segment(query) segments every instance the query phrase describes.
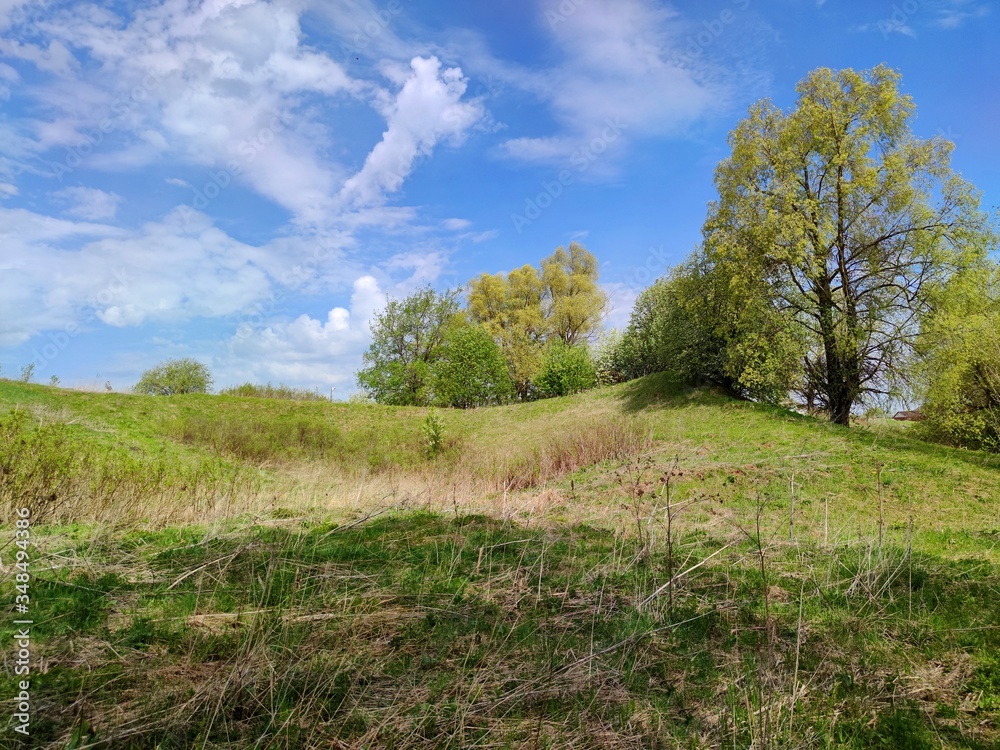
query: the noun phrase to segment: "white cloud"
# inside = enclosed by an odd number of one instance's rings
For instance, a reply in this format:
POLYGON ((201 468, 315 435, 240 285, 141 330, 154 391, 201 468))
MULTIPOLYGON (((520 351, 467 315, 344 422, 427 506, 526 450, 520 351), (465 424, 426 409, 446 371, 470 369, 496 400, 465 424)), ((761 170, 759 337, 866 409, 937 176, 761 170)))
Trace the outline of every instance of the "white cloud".
POLYGON ((380 109, 388 124, 381 140, 368 155, 361 170, 346 181, 340 196, 350 204, 376 204, 387 195, 398 190, 411 171, 417 156, 429 155, 439 141, 459 142, 467 130, 483 117, 484 109, 479 101, 461 101, 468 84, 459 68, 443 69, 437 57, 417 58, 412 59, 408 73, 392 66, 386 69, 387 76, 402 87, 394 99, 384 95, 380 109))
POLYGON ((626 141, 607 128, 614 123, 629 137, 678 134, 685 126, 719 106, 722 88, 701 81, 691 60, 684 59, 678 37, 683 25, 675 12, 649 0, 589 0, 564 13, 558 0, 546 0, 542 5, 554 43, 564 58, 561 65, 540 75, 534 86, 547 102, 562 131, 553 135, 518 137, 505 142, 503 152, 508 156, 528 162, 563 162, 591 146, 596 139, 604 141, 597 147, 602 151, 620 148, 626 141))
POLYGON ((0 49, 58 77, 26 91, 44 105, 45 119, 27 120, 27 148, 37 156, 53 148, 73 148, 88 141, 101 123, 110 123, 110 134, 86 158, 86 167, 115 170, 142 167, 167 156, 227 173, 285 208, 306 225, 322 222, 345 175, 325 154, 334 137, 311 102, 361 94, 363 87, 349 77, 337 61, 304 45, 299 22, 300 5, 293 0, 269 2, 218 0, 193 7, 185 0, 170 0, 137 10, 129 20, 93 6, 81 5, 51 13, 44 23, 24 25, 20 38, 44 38, 42 45, 22 43, 12 39, 0 43, 0 49), (100 78, 80 68, 76 55, 100 64, 100 78))
POLYGON ((959 28, 968 21, 988 16, 990 12, 990 5, 982 4, 968 0, 949 0, 936 10, 937 15, 933 22, 934 25, 942 29, 951 30, 959 28))
POLYGON ((0 30, 7 28, 10 24, 12 18, 17 12, 21 6, 28 5, 30 0, 0 0, 0 30))
POLYGON ((469 228, 472 224, 469 220, 458 218, 449 218, 442 221, 442 226, 449 231, 461 231, 469 228))
POLYGON ((244 380, 282 382, 291 384, 318 386, 325 389, 332 385, 339 386, 344 393, 353 390, 355 372, 360 368, 363 354, 370 342, 370 323, 375 313, 385 305, 386 298, 374 276, 364 275, 354 280, 349 309, 342 307, 332 308, 323 321, 304 314, 288 323, 274 323, 259 330, 243 329, 228 342, 221 366, 224 376, 233 382, 244 380))
POLYGON ((87 325, 97 321, 116 327, 137 326, 147 322, 181 323, 200 317, 222 317, 247 311, 269 299, 278 288, 301 289, 318 280, 331 290, 341 283, 346 266, 335 244, 306 267, 297 265, 310 260, 309 250, 325 244, 314 237, 282 238, 258 247, 239 242, 214 226, 207 217, 187 209, 175 211, 132 232, 103 224, 59 220, 22 209, 0 209, 0 243, 5 248, 0 260, 0 346, 18 345, 41 331, 60 329, 70 324, 87 325))
POLYGON ((59 203, 68 204, 67 213, 78 218, 93 221, 100 221, 113 219, 116 215, 121 196, 94 188, 80 187, 70 187, 51 194, 59 203))
POLYGON ((12 197, 18 195, 19 191, 15 185, 8 183, 0 182, 0 199, 12 197))

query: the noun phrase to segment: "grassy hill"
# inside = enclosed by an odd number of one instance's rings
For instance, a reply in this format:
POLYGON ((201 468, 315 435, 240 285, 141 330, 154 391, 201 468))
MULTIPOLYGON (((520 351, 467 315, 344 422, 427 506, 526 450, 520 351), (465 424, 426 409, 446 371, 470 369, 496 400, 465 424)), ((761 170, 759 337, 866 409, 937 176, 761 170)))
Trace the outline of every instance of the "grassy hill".
MULTIPOLYGON (((32 747, 829 747, 1000 748, 1000 458, 911 440, 898 424, 843 429, 786 411, 688 390, 656 376, 567 398, 465 412, 214 396, 160 398, 85 393, 0 381, 0 489, 6 546, 0 557, 10 574, 14 510, 27 505, 33 511, 32 600, 34 650, 32 747), (430 450, 425 427, 436 418, 444 425, 443 442, 430 450)), ((7 575, 1 596, 13 603, 14 581, 7 575)), ((0 637, 11 639, 13 614, 0 627, 0 637)), ((16 684, 9 666, 2 694, 16 684)))

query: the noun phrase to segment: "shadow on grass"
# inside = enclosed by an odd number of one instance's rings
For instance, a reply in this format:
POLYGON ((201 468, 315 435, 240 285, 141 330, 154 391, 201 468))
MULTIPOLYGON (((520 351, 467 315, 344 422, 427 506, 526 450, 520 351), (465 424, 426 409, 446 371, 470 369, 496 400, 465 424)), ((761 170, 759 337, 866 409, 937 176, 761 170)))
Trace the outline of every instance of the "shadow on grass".
POLYGON ((881 432, 860 426, 844 427, 820 418, 806 415, 784 408, 740 399, 716 387, 692 387, 668 373, 657 373, 622 384, 618 395, 624 410, 632 414, 647 410, 709 406, 738 410, 748 408, 777 419, 811 425, 815 429, 824 431, 831 436, 845 439, 855 447, 871 447, 874 443, 884 450, 908 452, 943 462, 959 461, 977 467, 1000 469, 1000 456, 983 451, 963 449, 930 442, 898 432, 886 430, 881 432))

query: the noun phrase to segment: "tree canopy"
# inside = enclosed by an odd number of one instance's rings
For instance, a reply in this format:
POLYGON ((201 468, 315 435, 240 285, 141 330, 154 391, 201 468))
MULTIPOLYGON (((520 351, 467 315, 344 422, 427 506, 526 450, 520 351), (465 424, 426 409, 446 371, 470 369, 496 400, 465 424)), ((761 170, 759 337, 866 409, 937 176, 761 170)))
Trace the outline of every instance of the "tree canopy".
POLYGON ((421 405, 429 402, 433 365, 440 356, 449 328, 460 323, 460 308, 457 291, 438 292, 426 287, 401 300, 390 300, 384 310, 376 316, 371 326, 373 341, 364 356, 365 368, 358 373, 358 381, 365 393, 379 403, 398 405, 421 405))
MULTIPOLYGON (((835 423, 849 424, 852 408, 869 397, 897 395, 905 381, 922 316, 927 313, 932 295, 955 272, 982 257, 985 217, 979 212, 977 192, 950 169, 951 143, 939 137, 921 141, 910 131, 914 102, 898 90, 899 74, 883 65, 867 71, 816 69, 799 84, 797 105, 786 114, 768 101, 758 102, 730 135, 731 156, 718 165, 715 181, 720 196, 710 207, 704 230, 704 253, 709 266, 726 280, 734 308, 777 312, 787 340, 800 342, 801 368, 786 386, 810 395, 835 423)), ((768 345, 751 327, 749 341, 738 326, 725 349, 747 353, 768 345)), ((746 366, 731 368, 737 381, 748 381, 746 366)))
POLYGON ((599 265, 595 257, 580 244, 573 242, 566 248, 560 247, 541 262, 539 270, 528 264, 507 274, 484 274, 472 280, 468 288, 468 311, 472 320, 481 324, 494 336, 508 362, 511 379, 520 399, 528 397, 534 380, 542 366, 546 343, 557 338, 569 346, 581 344, 597 330, 607 304, 606 297, 598 282, 599 265))
POLYGON ((133 388, 133 392, 145 395, 175 395, 210 392, 213 384, 213 378, 207 366, 193 359, 183 358, 164 361, 144 372, 138 382, 133 388))
POLYGON ((956 276, 943 291, 933 313, 925 323, 918 349, 920 356, 921 410, 926 419, 920 429, 925 435, 944 442, 973 448, 1000 451, 1000 267, 988 261, 982 266, 956 276))

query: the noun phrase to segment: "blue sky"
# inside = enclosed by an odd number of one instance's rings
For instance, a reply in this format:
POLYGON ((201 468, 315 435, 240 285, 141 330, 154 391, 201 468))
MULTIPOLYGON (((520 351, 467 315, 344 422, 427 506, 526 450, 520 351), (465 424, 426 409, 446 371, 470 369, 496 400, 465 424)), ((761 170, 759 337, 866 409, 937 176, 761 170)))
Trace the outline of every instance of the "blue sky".
POLYGON ((598 257, 612 306, 606 324, 623 326, 636 294, 698 243, 715 164, 727 155, 726 136, 752 102, 767 96, 784 108, 794 103, 794 85, 816 66, 863 69, 885 62, 902 72, 902 87, 918 104, 914 130, 921 137, 943 135, 957 143, 952 165, 983 192, 983 207, 993 212, 1000 201, 1000 65, 1000 10, 984 0, 714 0, 668 3, 655 0, 508 0, 492 3, 451 0, 171 0, 159 3, 0 0, 0 367, 9 378, 33 360, 38 381, 57 375, 65 386, 127 388, 145 369, 166 358, 190 356, 209 364, 219 385, 271 381, 349 394, 369 338, 369 320, 386 302, 428 283, 441 289, 538 260, 571 241, 580 241, 598 257))

